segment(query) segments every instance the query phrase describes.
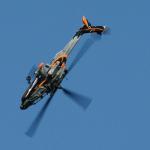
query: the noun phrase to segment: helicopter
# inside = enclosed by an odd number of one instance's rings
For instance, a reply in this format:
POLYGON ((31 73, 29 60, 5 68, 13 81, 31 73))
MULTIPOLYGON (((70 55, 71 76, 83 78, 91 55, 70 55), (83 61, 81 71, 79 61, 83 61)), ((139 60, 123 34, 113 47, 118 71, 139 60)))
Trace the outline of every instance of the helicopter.
POLYGON ((83 35, 87 33, 96 33, 100 35, 104 33, 108 28, 105 26, 92 26, 90 22, 83 16, 82 18, 83 26, 77 31, 73 37, 60 52, 59 51, 49 65, 48 64, 40 63, 37 68, 36 70, 36 67, 33 68, 31 72, 26 78, 26 81, 27 79, 29 85, 27 89, 25 91, 21 99, 21 103, 20 108, 21 109, 23 110, 28 108, 30 106, 35 104, 41 100, 44 97, 49 94, 50 94, 50 99, 54 96, 55 92, 59 89, 63 90, 65 93, 71 96, 71 91, 70 91, 66 89, 61 86, 61 83, 65 77, 68 73, 67 67, 66 66, 67 60, 69 57, 72 50, 77 43, 81 37, 83 35))
MULTIPOLYGON (((87 33, 95 33, 99 35, 106 33, 111 30, 106 26, 94 26, 83 16, 82 18, 83 26, 77 30, 75 34, 72 38, 61 51, 58 52, 49 64, 39 63, 41 64, 32 67, 26 78, 28 85, 27 89, 26 89, 21 98, 21 102, 20 109, 24 110, 37 103, 43 99, 46 95, 49 95, 49 97, 38 114, 34 121, 33 121, 26 134, 31 137, 34 135, 45 112, 50 102, 57 91, 59 89, 63 91, 65 95, 72 99, 73 100, 84 109, 88 107, 91 102, 90 98, 77 93, 69 89, 62 87, 61 83, 62 83, 63 80, 68 74, 79 60, 84 53, 86 52, 89 47, 84 47, 81 52, 77 55, 76 59, 72 62, 70 66, 67 68, 67 61, 73 49, 83 35, 87 33)), ((88 45, 92 44, 92 39, 88 40, 86 44, 88 45)))

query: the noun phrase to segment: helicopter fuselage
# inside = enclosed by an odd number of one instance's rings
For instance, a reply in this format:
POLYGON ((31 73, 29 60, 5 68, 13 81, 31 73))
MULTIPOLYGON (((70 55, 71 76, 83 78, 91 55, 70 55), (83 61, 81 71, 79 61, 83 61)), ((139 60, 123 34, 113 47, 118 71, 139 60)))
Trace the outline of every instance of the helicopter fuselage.
POLYGON ((91 26, 91 25, 85 17, 82 18, 82 19, 84 26, 77 31, 73 37, 62 50, 58 53, 57 53, 55 57, 49 65, 49 67, 46 73, 39 75, 35 74, 40 70, 38 70, 35 72, 34 73, 34 78, 31 83, 31 80, 30 82, 31 77, 29 76, 26 78, 29 84, 28 88, 27 89, 23 95, 21 100, 21 104, 20 108, 23 109, 25 109, 41 100, 44 96, 50 93, 50 94, 54 95, 58 88, 61 88, 61 85, 60 85, 67 73, 67 69, 66 64, 68 58, 72 50, 79 40, 82 35, 86 33, 93 33, 102 34, 106 29, 106 27, 104 26, 91 26))

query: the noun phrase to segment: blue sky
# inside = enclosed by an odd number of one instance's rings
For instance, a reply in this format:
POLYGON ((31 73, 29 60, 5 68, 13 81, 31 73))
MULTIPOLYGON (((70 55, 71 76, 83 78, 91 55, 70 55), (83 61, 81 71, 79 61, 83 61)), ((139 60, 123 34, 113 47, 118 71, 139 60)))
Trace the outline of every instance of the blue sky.
MULTIPOLYGON (((62 149, 81 150, 85 149, 88 150, 133 150, 150 149, 150 118, 149 120, 150 111, 149 107, 150 103, 150 47, 149 43, 150 25, 149 17, 150 11, 149 6, 150 4, 148 0, 130 0, 122 1, 118 0, 110 1, 107 0, 103 1, 97 0, 89 1, 81 0, 71 1, 67 0, 59 1, 58 0, 52 1, 45 0, 41 1, 37 0, 28 0, 24 1, 16 0, 0 0, 0 56, 1 76, 0 80, 1 86, 1 95, 0 116, 1 120, 0 127, 0 149, 7 150, 11 149, 20 150, 30 149, 43 150, 47 150, 51 149, 56 150, 62 149), (105 35, 101 38, 93 43, 88 51, 68 76, 68 80, 64 80, 63 85, 68 88, 88 96, 94 100, 86 111, 84 111, 61 93, 57 92, 50 105, 45 115, 35 136, 31 138, 25 135, 26 131, 44 103, 44 100, 24 112, 19 109, 21 95, 27 86, 25 78, 31 66, 40 62, 49 62, 57 52, 63 48, 81 25, 81 18, 84 14, 94 25, 108 25, 111 29, 111 35, 105 35)), ((71 60, 84 45, 90 35, 85 35, 81 40, 73 52, 70 59, 71 60)))

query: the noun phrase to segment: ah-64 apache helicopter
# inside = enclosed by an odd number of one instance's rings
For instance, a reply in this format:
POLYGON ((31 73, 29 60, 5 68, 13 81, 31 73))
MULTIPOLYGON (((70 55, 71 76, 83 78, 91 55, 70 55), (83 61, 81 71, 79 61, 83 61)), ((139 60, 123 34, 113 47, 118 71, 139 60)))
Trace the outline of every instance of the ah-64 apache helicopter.
POLYGON ((50 94, 50 97, 52 97, 58 89, 61 89, 67 92, 64 88, 62 88, 60 84, 66 75, 68 71, 66 67, 66 63, 69 56, 73 48, 79 40, 81 36, 85 34, 85 33, 89 33, 96 32, 97 34, 101 34, 106 31, 107 27, 105 26, 91 26, 91 25, 85 17, 83 15, 82 20, 84 26, 80 28, 69 42, 64 48, 64 49, 57 53, 55 57, 50 64, 48 64, 44 65, 43 63, 39 64, 36 71, 34 72, 34 76, 32 80, 32 77, 30 75, 26 78, 29 84, 29 86, 25 92, 22 97, 22 102, 20 108, 22 109, 26 109, 30 106, 37 103, 42 98, 47 94, 51 93, 50 94))
MULTIPOLYGON (((70 90, 66 89, 65 88, 61 86, 61 83, 70 70, 68 69, 67 71, 66 63, 69 56, 72 50, 77 43, 81 37, 83 35, 87 33, 96 33, 100 35, 106 32, 109 29, 105 26, 92 26, 87 19, 83 16, 82 18, 83 26, 77 31, 73 37, 62 50, 58 53, 56 55, 49 65, 47 64, 41 63, 36 67, 34 67, 27 77, 26 79, 27 79, 29 85, 22 97, 21 102, 20 109, 25 110, 23 109, 27 109, 30 106, 35 104, 41 100, 45 95, 50 94, 49 98, 42 109, 39 115, 41 119, 41 117, 45 111, 50 101, 58 89, 61 89, 68 96, 73 99, 78 99, 79 97, 85 99, 83 96, 76 94, 70 90)), ((39 121, 38 117, 33 124, 37 124, 37 120, 39 121)), ((87 104, 82 104, 84 108, 85 108, 87 104)))

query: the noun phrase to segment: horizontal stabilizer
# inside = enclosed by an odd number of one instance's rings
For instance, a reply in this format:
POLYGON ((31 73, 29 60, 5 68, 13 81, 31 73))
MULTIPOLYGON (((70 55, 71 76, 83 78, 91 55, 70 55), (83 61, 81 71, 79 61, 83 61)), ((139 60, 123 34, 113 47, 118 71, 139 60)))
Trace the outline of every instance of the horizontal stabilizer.
POLYGON ((80 27, 80 34, 83 33, 81 34, 88 33, 93 33, 94 32, 101 35, 103 33, 107 31, 105 30, 109 29, 105 26, 95 26, 91 25, 91 24, 85 16, 83 16, 82 19, 82 21, 84 25, 81 29, 80 27))

